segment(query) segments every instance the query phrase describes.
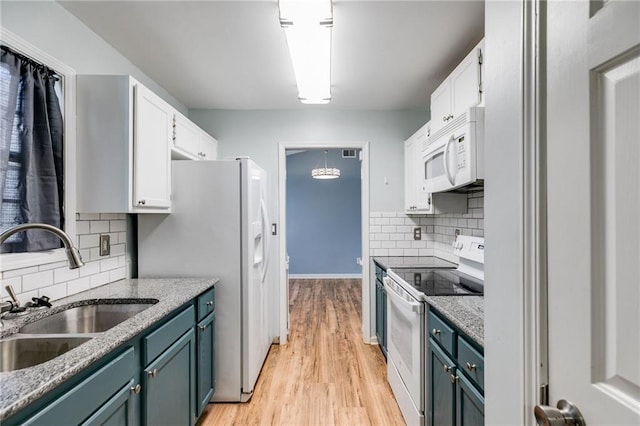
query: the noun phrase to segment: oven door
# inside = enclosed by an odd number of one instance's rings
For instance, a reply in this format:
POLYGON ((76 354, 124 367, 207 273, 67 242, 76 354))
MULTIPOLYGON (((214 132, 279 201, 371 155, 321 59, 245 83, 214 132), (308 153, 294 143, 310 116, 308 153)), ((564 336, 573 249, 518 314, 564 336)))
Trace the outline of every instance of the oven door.
POLYGON ((424 304, 412 296, 399 284, 390 278, 385 276, 384 282, 387 293, 387 323, 388 369, 395 368, 389 375, 389 380, 407 423, 415 423, 408 419, 416 416, 421 417, 424 411, 424 405, 422 395, 424 364, 423 360, 424 352, 424 304), (400 378, 402 383, 393 383, 396 377, 400 378), (406 393, 410 398, 411 408, 406 400, 406 393))

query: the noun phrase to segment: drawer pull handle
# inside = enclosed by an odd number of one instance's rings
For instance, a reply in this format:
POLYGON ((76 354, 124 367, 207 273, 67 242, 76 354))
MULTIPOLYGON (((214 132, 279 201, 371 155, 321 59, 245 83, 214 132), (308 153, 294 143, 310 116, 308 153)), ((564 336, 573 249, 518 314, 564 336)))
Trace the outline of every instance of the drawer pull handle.
POLYGON ((450 382, 453 384, 459 379, 458 376, 450 375, 450 382))
POLYGON ((447 373, 451 371, 452 367, 445 364, 444 366, 443 364, 443 371, 447 373))
POLYGON ((142 388, 140 384, 135 385, 137 386, 132 386, 130 389, 132 393, 136 394, 140 394, 142 388))
POLYGON ((207 304, 205 305, 209 306, 213 306, 214 302, 213 301, 209 301, 205 303, 207 304))
POLYGON ((157 369, 153 369, 153 370, 148 372, 148 375, 153 378, 157 377, 158 373, 158 370, 157 369))
POLYGON ((199 327, 201 331, 205 331, 207 327, 206 325, 203 325, 199 326, 199 327))
POLYGON ((432 334, 436 335, 436 336, 441 334, 441 330, 433 328, 435 329, 432 330, 432 334))
POLYGON ((472 364, 468 362, 466 364, 466 369, 470 372, 477 369, 477 368, 476 364, 472 364))

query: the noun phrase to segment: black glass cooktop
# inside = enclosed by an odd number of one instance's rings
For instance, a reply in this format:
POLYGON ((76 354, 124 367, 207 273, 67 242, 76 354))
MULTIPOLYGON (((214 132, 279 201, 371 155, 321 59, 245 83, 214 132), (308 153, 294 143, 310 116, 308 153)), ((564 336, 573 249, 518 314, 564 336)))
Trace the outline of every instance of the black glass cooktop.
POLYGON ((458 296, 467 295, 483 295, 483 287, 482 283, 475 279, 459 272, 456 270, 440 270, 418 269, 394 269, 393 272, 418 291, 430 296, 449 296, 454 295, 458 296))

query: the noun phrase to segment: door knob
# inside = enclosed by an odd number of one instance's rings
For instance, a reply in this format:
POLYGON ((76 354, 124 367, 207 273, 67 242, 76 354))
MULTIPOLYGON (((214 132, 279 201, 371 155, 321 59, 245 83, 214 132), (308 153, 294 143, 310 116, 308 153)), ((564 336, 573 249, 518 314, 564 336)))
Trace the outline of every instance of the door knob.
POLYGON ((577 407, 569 401, 563 399, 558 401, 557 408, 545 405, 536 405, 534 409, 534 414, 538 425, 545 426, 563 426, 567 425, 580 426, 586 426, 585 421, 577 407))

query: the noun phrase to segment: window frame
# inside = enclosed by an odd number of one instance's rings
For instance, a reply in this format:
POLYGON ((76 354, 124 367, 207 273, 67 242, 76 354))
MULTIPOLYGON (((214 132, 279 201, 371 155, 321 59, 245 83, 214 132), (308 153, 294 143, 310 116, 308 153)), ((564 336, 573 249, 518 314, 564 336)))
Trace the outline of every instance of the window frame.
MULTIPOLYGON (((69 66, 0 26, 0 42, 14 50, 39 62, 56 71, 63 80, 63 94, 64 146, 64 194, 65 230, 77 248, 78 240, 76 222, 76 108, 75 104, 76 82, 76 71, 69 66)), ((7 253, 1 254, 0 270, 3 274, 8 271, 39 266, 62 261, 66 261, 65 248, 26 253, 7 253)))

